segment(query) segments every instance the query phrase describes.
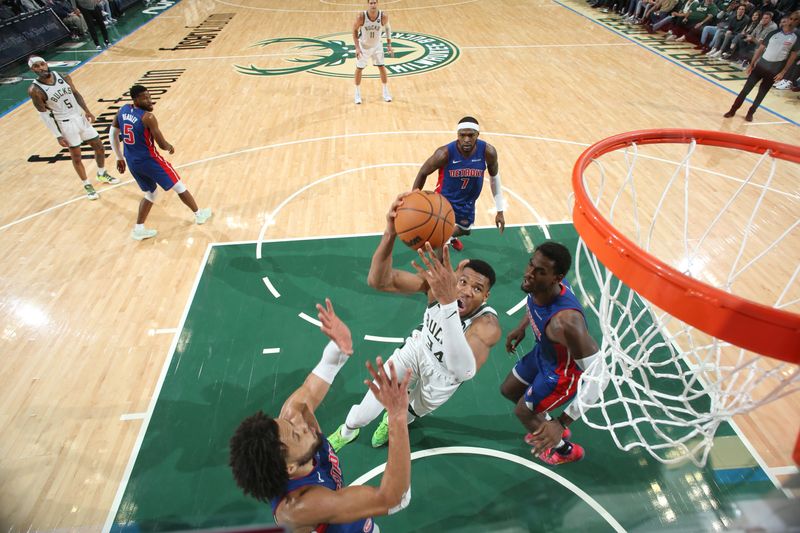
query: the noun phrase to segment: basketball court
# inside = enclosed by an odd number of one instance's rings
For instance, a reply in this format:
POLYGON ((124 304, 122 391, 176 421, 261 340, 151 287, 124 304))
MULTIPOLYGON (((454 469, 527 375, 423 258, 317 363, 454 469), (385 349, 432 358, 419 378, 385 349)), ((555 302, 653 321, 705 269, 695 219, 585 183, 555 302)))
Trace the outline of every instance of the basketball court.
MULTIPOLYGON (((86 201, 72 168, 27 101, 0 118, 5 141, 0 149, 3 176, 0 223, 4 376, 0 398, 5 431, 0 443, 0 523, 6 530, 175 531, 272 524, 270 509, 240 495, 227 468, 227 441, 241 418, 259 409, 274 413, 316 362, 325 339, 313 322, 314 304, 329 296, 353 331, 357 358, 344 368, 317 414, 324 431, 332 432, 363 394, 364 358, 388 354, 422 318, 423 299, 378 293, 365 285, 369 262, 393 197, 409 188, 419 167, 435 148, 453 140, 455 123, 466 114, 479 118, 482 138, 496 147, 507 200, 506 233, 497 235, 488 185, 478 204, 476 233, 464 240, 463 257, 482 257, 496 268, 498 281, 490 296, 505 335, 521 318, 519 282, 532 246, 550 237, 576 250, 579 238, 572 224, 572 166, 589 144, 630 130, 679 127, 725 131, 797 145, 798 104, 772 90, 753 123, 722 118, 741 82, 708 75, 593 16, 583 3, 406 0, 380 2, 391 15, 397 57, 389 62, 392 103, 383 103, 375 68, 367 67, 360 106, 352 104, 352 23, 359 5, 352 0, 164 1, 107 51, 82 63, 71 75, 103 129, 133 83, 145 83, 157 98, 154 113, 176 153, 169 157, 200 205, 215 210, 210 223, 195 227, 186 208, 171 194, 160 194, 148 222, 160 235, 142 243, 129 238, 141 194, 127 173, 119 186, 98 186, 99 201, 86 201), (200 48, 181 46, 200 25, 217 28, 200 48)), ((407 511, 377 520, 383 531, 686 531, 738 529, 758 525, 775 531, 797 526, 797 469, 790 458, 800 426, 795 394, 718 427, 706 466, 662 464, 641 448, 621 452, 609 433, 576 421, 572 438, 588 450, 584 461, 551 469, 531 456, 509 402, 498 391, 514 361, 500 342, 479 374, 438 411, 410 426, 413 500, 407 511)), ((787 163, 742 185, 754 162, 715 148, 693 159, 700 177, 689 186, 695 205, 721 206, 741 186, 766 207, 729 221, 757 226, 743 260, 752 259, 774 234, 786 234, 781 246, 756 267, 761 282, 736 284, 735 291, 751 298, 766 292, 796 314, 800 308, 796 276, 800 245, 796 229, 800 169, 787 163)), ((340 454, 346 482, 378 484, 387 453, 368 444, 375 423, 340 454)), ((677 168, 682 152, 668 149, 642 153, 641 172, 677 168)), ((653 251, 673 261, 681 249, 678 224, 665 226, 653 251)), ((710 238, 719 257, 736 256, 735 230, 721 227, 710 238)), ((589 306, 601 293, 581 256, 579 297, 589 306)), ((732 264, 708 256, 700 279, 723 277, 732 264)), ((643 203, 657 205, 662 191, 637 178, 643 203)), ((681 193, 663 200, 667 221, 683 210, 681 193)), ((398 244, 394 264, 408 264, 414 254, 398 244)), ((589 330, 598 341, 603 332, 592 315, 589 330)))

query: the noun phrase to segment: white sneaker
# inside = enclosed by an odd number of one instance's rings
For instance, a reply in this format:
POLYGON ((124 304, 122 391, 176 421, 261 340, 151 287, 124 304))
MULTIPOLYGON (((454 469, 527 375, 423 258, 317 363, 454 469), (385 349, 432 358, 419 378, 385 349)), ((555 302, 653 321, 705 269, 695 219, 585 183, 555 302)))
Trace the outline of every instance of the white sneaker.
POLYGON ((203 224, 211 218, 212 212, 210 208, 203 208, 198 210, 195 214, 195 222, 199 225, 203 224))
POLYGON ((354 103, 357 104, 361 104, 362 102, 360 91, 360 90, 357 89, 355 93, 354 99, 354 103))
POLYGON ((711 58, 715 58, 719 56, 721 54, 720 50, 716 49, 712 49, 707 55, 707 57, 711 58))
POLYGON ((686 41, 686 37, 685 36, 681 36, 674 40, 676 40, 676 42, 684 42, 686 41))
POLYGON ((774 84, 773 87, 778 90, 784 90, 791 89, 792 85, 791 81, 790 81, 786 79, 782 79, 774 84))
POLYGON ((392 97, 388 90, 384 90, 383 93, 383 98, 385 102, 390 102, 392 101, 392 97))
POLYGON ((670 41, 675 40, 676 38, 676 36, 672 33, 670 32, 666 34, 665 40, 670 41))
POLYGON ((94 187, 90 184, 87 184, 83 186, 89 200, 95 200, 99 198, 99 194, 95 191, 94 187))
POLYGON ((131 233, 131 237, 135 240, 141 241, 150 238, 157 236, 157 230, 144 228, 140 229, 134 228, 131 233))

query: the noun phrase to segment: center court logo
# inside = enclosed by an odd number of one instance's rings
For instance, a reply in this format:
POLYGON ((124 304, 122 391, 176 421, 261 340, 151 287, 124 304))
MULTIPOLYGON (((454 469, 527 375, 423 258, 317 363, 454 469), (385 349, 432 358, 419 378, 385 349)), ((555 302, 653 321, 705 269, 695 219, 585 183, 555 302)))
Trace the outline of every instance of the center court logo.
MULTIPOLYGON (((253 47, 271 49, 264 56, 269 56, 275 66, 250 64, 249 66, 235 65, 235 70, 241 74, 259 76, 274 76, 306 72, 325 76, 349 78, 353 78, 355 67, 355 48, 349 31, 310 38, 290 37, 270 39, 255 43, 253 47), (292 66, 281 66, 287 62, 292 66)), ((427 34, 406 32, 393 32, 392 39, 394 58, 385 53, 385 65, 390 75, 397 76, 417 74, 441 68, 455 61, 459 55, 459 50, 454 44, 444 39, 427 34)), ((380 75, 369 68, 363 77, 375 78, 380 75)))

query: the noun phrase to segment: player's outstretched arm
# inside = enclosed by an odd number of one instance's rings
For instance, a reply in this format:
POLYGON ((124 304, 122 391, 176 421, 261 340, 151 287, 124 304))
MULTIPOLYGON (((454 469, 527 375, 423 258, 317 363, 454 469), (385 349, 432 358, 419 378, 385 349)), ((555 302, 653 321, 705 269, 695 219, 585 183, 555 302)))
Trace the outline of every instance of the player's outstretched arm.
POLYGON ((420 169, 414 181, 412 188, 414 190, 418 189, 422 190, 425 184, 428 175, 429 175, 436 170, 444 167, 447 163, 448 155, 448 151, 446 145, 437 149, 432 156, 427 159, 420 169))
POLYGON ((172 155, 174 152, 174 146, 167 142, 159 127, 158 122, 154 114, 150 112, 145 112, 142 119, 144 124, 150 131, 153 137, 160 148, 167 151, 172 155))
POLYGON ((394 223, 398 208, 402 205, 404 197, 411 193, 406 192, 397 196, 386 215, 387 225, 380 242, 373 255, 367 280, 369 286, 384 292, 396 292, 406 294, 410 294, 427 291, 427 284, 424 279, 410 272, 394 269, 392 259, 393 246, 397 235, 394 223))
POLYGON ((316 304, 321 325, 320 330, 331 340, 325 348, 318 364, 307 377, 303 384, 288 398, 282 407, 280 417, 289 419, 296 412, 300 412, 307 421, 318 427, 313 414, 326 395, 337 373, 353 353, 353 346, 351 333, 348 327, 335 313, 330 299, 325 299, 325 308, 320 304, 316 304))
POLYGON ((374 380, 365 382, 375 396, 387 410, 389 421, 389 446, 386 470, 378 487, 364 486, 353 486, 334 491, 321 487, 312 487, 301 496, 285 503, 278 509, 277 522, 299 526, 314 526, 321 523, 346 523, 369 517, 384 515, 401 510, 410 502, 410 450, 406 414, 408 406, 408 382, 411 376, 409 371, 403 380, 399 380, 392 362, 388 362, 388 374, 382 360, 379 356, 374 365, 367 361, 367 367, 374 380))

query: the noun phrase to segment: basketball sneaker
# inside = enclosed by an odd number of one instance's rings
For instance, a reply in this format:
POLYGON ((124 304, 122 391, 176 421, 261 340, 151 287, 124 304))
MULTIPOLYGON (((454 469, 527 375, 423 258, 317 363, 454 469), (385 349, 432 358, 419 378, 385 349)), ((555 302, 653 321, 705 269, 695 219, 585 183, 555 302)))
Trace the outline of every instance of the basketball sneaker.
POLYGON ((388 417, 388 412, 384 412, 383 417, 379 425, 376 429, 371 438, 371 443, 372 447, 376 448, 380 447, 384 445, 388 442, 389 438, 388 417))
POLYGON ((157 230, 143 228, 139 229, 134 228, 131 233, 131 237, 135 240, 140 241, 154 237, 157 235, 157 230))
POLYGON ((330 444, 334 451, 338 453, 345 445, 355 440, 358 436, 361 430, 357 428, 351 438, 346 438, 342 436, 341 432, 345 425, 341 424, 334 433, 327 437, 330 444))
POLYGON ((119 179, 115 177, 110 175, 107 171, 104 171, 102 175, 98 173, 96 177, 99 182, 110 184, 115 184, 119 183, 119 179))
MULTIPOLYGON (((531 446, 535 445, 534 444, 533 439, 533 433, 527 433, 524 438, 525 443, 531 446)), ((569 428, 565 428, 562 434, 562 440, 566 441, 571 438, 571 432, 569 428)))
POLYGON ((95 200, 99 198, 99 194, 97 193, 92 185, 87 183, 88 184, 84 185, 84 189, 86 193, 89 200, 95 200))
POLYGON ((585 455, 584 449, 580 445, 572 443, 565 443, 569 448, 568 453, 562 453, 552 448, 541 453, 538 457, 544 462, 553 466, 566 463, 580 461, 585 455))
POLYGON ((456 251, 462 251, 464 247, 463 243, 457 238, 452 238, 449 242, 450 246, 456 251))
POLYGON ((354 103, 357 104, 361 104, 362 102, 360 91, 360 89, 356 88, 354 98, 354 103))
POLYGON ((212 215, 212 212, 210 208, 203 208, 198 210, 195 214, 195 220, 196 224, 201 225, 210 219, 212 215))

